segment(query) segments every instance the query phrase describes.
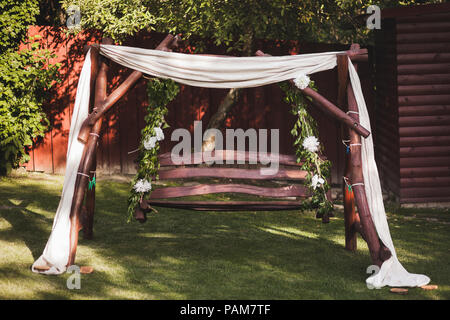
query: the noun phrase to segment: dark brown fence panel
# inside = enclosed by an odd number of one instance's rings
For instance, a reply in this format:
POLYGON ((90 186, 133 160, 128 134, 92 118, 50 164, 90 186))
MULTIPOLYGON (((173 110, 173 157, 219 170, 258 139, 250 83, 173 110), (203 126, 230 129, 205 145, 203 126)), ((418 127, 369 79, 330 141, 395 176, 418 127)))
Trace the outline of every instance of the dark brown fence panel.
POLYGON ((402 203, 450 201, 449 177, 450 173, 450 28, 450 4, 443 4, 385 10, 382 16, 391 18, 384 21, 384 29, 378 34, 387 36, 391 41, 378 37, 374 48, 378 50, 377 63, 384 65, 377 68, 377 87, 381 96, 387 94, 390 98, 380 98, 377 104, 378 123, 377 132, 377 158, 381 160, 380 170, 383 177, 389 182, 384 184, 395 192, 402 203), (394 175, 393 169, 399 167, 399 175, 394 175), (393 84, 390 94, 386 90, 393 84), (396 118, 389 114, 390 111, 396 114, 396 118))

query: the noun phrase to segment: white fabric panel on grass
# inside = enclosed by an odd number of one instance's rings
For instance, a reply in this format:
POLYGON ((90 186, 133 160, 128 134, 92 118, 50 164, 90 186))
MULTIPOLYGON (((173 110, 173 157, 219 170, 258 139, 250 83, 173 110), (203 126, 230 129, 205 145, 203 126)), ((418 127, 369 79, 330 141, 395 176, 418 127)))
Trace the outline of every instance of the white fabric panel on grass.
MULTIPOLYGON (((261 57, 221 57, 176 53, 113 45, 100 45, 100 53, 106 57, 121 65, 155 77, 168 78, 183 84, 199 87, 222 88, 242 88, 262 86, 296 78, 299 74, 310 74, 334 68, 337 62, 336 55, 344 52, 330 52, 298 55, 261 57)), ((88 53, 80 78, 70 132, 67 167, 62 197, 56 214, 52 233, 43 254, 35 263, 39 265, 44 261, 52 267, 48 273, 63 273, 68 260, 70 222, 69 217, 76 175, 83 150, 83 146, 77 139, 81 124, 88 114, 89 104, 90 69, 90 54, 88 53)), ((384 262, 379 272, 366 280, 367 283, 377 288, 384 286, 421 286, 431 281, 427 276, 408 273, 398 261, 389 230, 383 202, 379 178, 374 156, 372 137, 371 135, 366 139, 362 139, 362 158, 364 182, 368 202, 377 232, 381 240, 392 251, 392 257, 384 262)), ((349 60, 349 75, 358 106, 361 125, 370 130, 370 121, 357 72, 349 60)))
POLYGON ((32 271, 47 274, 60 274, 65 272, 69 257, 70 243, 70 213, 79 164, 83 153, 84 145, 78 139, 78 135, 83 121, 87 118, 89 109, 90 89, 91 61, 89 49, 83 65, 78 84, 76 98, 72 115, 68 144, 67 157, 65 175, 61 198, 56 212, 51 233, 43 253, 32 265, 32 271), (46 271, 39 271, 35 269, 39 266, 49 266, 50 269, 46 271))

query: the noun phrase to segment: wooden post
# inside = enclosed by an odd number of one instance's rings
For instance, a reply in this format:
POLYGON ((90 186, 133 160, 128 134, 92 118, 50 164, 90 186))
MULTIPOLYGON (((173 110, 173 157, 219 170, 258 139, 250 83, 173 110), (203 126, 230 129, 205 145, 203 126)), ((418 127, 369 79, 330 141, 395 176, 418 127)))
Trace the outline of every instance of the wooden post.
MULTIPOLYGON (((95 157, 97 144, 103 119, 99 119, 93 127, 83 152, 82 160, 78 169, 78 173, 72 203, 70 218, 71 227, 70 230, 70 251, 68 265, 69 266, 74 263, 78 240, 78 233, 81 228, 81 221, 85 192, 87 188, 89 180, 87 177, 93 166, 95 157)), ((108 66, 105 59, 101 57, 101 62, 95 84, 94 100, 96 101, 106 99, 107 77, 108 66)), ((112 39, 103 39, 101 43, 112 44, 112 39)), ((93 47, 94 52, 97 50, 93 47)), ((88 219, 85 215, 86 221, 88 219)))
MULTIPOLYGON (((372 219, 366 196, 362 169, 361 146, 361 137, 354 130, 349 130, 349 146, 350 156, 348 161, 351 165, 349 172, 351 177, 349 181, 350 189, 354 195, 354 199, 358 209, 360 222, 364 237, 368 245, 373 264, 379 266, 390 257, 390 253, 381 243, 378 237, 375 226, 372 219)), ((347 84, 347 90, 348 110, 351 116, 355 121, 359 122, 358 108, 351 84, 347 84)), ((348 216, 346 224, 346 232, 347 230, 347 223, 349 228, 349 241, 354 241, 352 233, 357 229, 353 226, 357 220, 357 216, 351 212, 353 209, 352 202, 347 211, 348 216)), ((348 195, 346 200, 351 202, 351 194, 348 195)))
MULTIPOLYGON (((86 203, 85 210, 83 210, 83 235, 85 239, 93 239, 93 222, 95 207, 95 185, 92 185, 92 188, 87 190, 86 195, 86 203)), ((107 95, 106 88, 107 90, 107 77, 108 63, 105 57, 99 57, 100 69, 95 84, 95 89, 93 97, 94 105, 100 103, 106 99, 107 95)), ((91 135, 94 135, 97 139, 96 143, 94 147, 92 163, 87 173, 91 182, 94 177, 96 178, 96 152, 98 144, 98 140, 101 128, 101 124, 100 124, 97 132, 93 130, 91 135)), ((102 42, 108 44, 112 43, 112 40, 108 39, 103 39, 102 42)), ((94 50, 98 53, 98 49, 93 47, 94 50)), ((93 112, 93 108, 89 111, 93 112)))
MULTIPOLYGON (((80 134, 78 138, 81 141, 87 141, 83 153, 78 172, 72 203, 70 218, 70 252, 69 254, 68 267, 74 263, 76 254, 78 239, 78 233, 81 228, 80 222, 83 210, 83 203, 88 185, 89 179, 89 173, 94 166, 96 150, 101 129, 103 119, 102 115, 121 97, 131 88, 142 75, 142 73, 135 71, 115 90, 108 96, 106 95, 107 81, 107 74, 108 66, 105 60, 103 60, 98 73, 95 86, 95 99, 96 105, 93 111, 84 124, 84 133, 80 129, 80 134), (90 119, 95 123, 91 127, 90 119), (100 105, 101 109, 96 108, 100 105)), ((169 51, 170 47, 176 45, 178 39, 169 34, 156 49, 160 50, 169 51)), ((101 43, 109 44, 113 42, 109 39, 104 39, 101 43)), ((89 211, 86 208, 85 212, 89 211)), ((93 219, 93 216, 88 218, 93 219)))
MULTIPOLYGON (((351 251, 357 251, 357 238, 356 229, 354 225, 358 219, 356 213, 354 195, 352 191, 348 189, 347 181, 344 182, 342 191, 343 191, 344 214, 345 234, 345 249, 351 251)), ((348 71, 348 60, 347 55, 338 55, 337 58, 338 84, 338 105, 345 105, 347 94, 347 87, 349 82, 348 71)), ((351 176, 351 155, 347 146, 345 160, 344 179, 351 176)), ((344 136, 348 146, 349 144, 349 140, 343 132, 343 138, 344 136)))
MULTIPOLYGON (((105 59, 99 55, 99 51, 97 47, 85 46, 85 53, 91 48, 91 59, 91 63, 95 63, 95 73, 91 72, 90 108, 89 112, 93 113, 93 106, 100 102, 100 101, 106 97, 106 86, 105 89, 104 95, 99 95, 99 91, 95 88, 101 83, 97 79, 98 70, 100 65, 102 77, 104 77, 103 73, 105 70, 101 67, 103 63, 108 63, 105 59), (93 56, 96 59, 92 59, 93 56)), ((91 189, 88 188, 86 195, 86 202, 81 215, 83 235, 84 239, 93 239, 93 218, 95 210, 95 185, 93 185, 91 189)), ((96 172, 96 153, 94 153, 94 158, 92 167, 89 172, 90 181, 96 177, 95 170, 96 172)), ((101 42, 110 44, 112 41, 108 39, 103 39, 101 42)))
MULTIPOLYGON (((93 221, 95 209, 95 184, 91 184, 86 193, 86 202, 85 209, 83 212, 83 238, 89 240, 93 238, 93 221)), ((97 163, 96 158, 96 153, 94 156, 92 167, 89 172, 90 182, 95 178, 96 180, 96 167, 97 163)))

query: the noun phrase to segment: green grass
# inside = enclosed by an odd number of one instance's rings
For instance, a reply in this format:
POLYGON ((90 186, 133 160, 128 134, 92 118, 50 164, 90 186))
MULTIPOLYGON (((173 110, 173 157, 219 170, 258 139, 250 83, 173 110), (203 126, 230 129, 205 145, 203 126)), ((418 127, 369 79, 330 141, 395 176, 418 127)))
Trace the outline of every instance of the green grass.
POLYGON ((75 264, 93 266, 94 273, 81 276, 81 290, 67 290, 66 281, 70 275, 48 276, 31 273, 30 266, 41 254, 50 233, 62 186, 63 177, 38 174, 26 175, 0 179, 0 298, 5 299, 402 299, 450 299, 450 214, 444 210, 390 208, 388 213, 392 236, 401 262, 410 272, 427 274, 440 289, 431 291, 413 287, 406 296, 391 294, 388 287, 371 291, 365 286, 366 269, 370 262, 367 247, 362 240, 358 240, 358 252, 345 252, 342 211, 328 225, 315 218, 313 212, 301 213, 296 211, 276 212, 242 212, 234 213, 200 212, 158 208, 159 214, 150 214, 146 224, 126 223, 128 184, 101 179, 97 185, 97 198, 93 241, 86 241, 81 238, 75 264))

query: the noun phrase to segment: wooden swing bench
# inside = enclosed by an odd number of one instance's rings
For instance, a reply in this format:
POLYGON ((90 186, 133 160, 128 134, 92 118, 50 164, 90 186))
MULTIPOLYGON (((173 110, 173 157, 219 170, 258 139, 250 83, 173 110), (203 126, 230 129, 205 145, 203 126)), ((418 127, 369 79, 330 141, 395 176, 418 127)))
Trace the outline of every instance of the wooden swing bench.
POLYGON ((256 161, 267 154, 262 155, 258 152, 227 150, 221 150, 211 153, 217 160, 221 160, 224 164, 204 167, 205 163, 203 160, 193 165, 196 154, 192 154, 190 163, 173 164, 170 152, 159 156, 161 168, 159 174, 159 180, 187 179, 191 182, 196 179, 213 178, 227 180, 219 184, 199 184, 191 186, 182 186, 158 188, 153 191, 147 203, 141 204, 141 209, 147 210, 149 205, 155 206, 199 210, 222 211, 263 210, 291 210, 301 208, 301 201, 294 198, 303 199, 310 196, 309 190, 302 185, 308 172, 299 169, 300 164, 296 162, 295 156, 279 154, 277 158, 272 156, 272 163, 276 162, 279 167, 276 173, 268 175, 261 174, 261 164, 248 165, 254 168, 242 168, 242 165, 226 164, 226 160, 236 163, 239 158, 248 163, 252 160, 256 161), (218 193, 238 193, 262 197, 262 201, 209 201, 187 200, 165 200, 181 197, 194 196, 218 193), (249 184, 254 182, 289 184, 281 187, 271 187, 249 184), (289 200, 271 200, 274 198, 283 198, 289 200), (240 183, 243 179, 245 184, 240 183))
MULTIPOLYGON (((301 207, 301 199, 308 197, 310 192, 301 184, 307 173, 301 170, 294 156, 279 155, 279 165, 283 166, 276 174, 269 176, 260 175, 259 168, 236 168, 224 166, 208 167, 198 163, 194 165, 186 164, 175 165, 171 160, 170 154, 162 154, 160 158, 161 170, 159 174, 161 180, 205 178, 214 179, 228 179, 224 184, 205 184, 159 188, 154 189, 149 200, 141 202, 137 209, 137 219, 145 219, 145 211, 151 205, 163 207, 188 208, 198 210, 275 210, 296 209, 301 207), (217 193, 241 193, 263 197, 265 201, 207 201, 180 200, 176 198, 212 194, 217 193), (237 183, 229 183, 230 179, 250 181, 275 181, 291 184, 286 186, 273 188, 237 183)), ((349 114, 309 87, 300 91, 311 99, 313 104, 326 114, 337 120, 347 129, 346 134, 352 147, 346 155, 345 182, 350 181, 350 189, 343 183, 345 234, 345 249, 352 251, 356 251, 356 235, 358 231, 367 243, 373 264, 379 266, 392 255, 379 239, 372 219, 365 192, 361 163, 361 137, 367 138, 371 133, 359 124, 358 109, 349 79, 348 69, 349 57, 353 62, 367 61, 367 49, 360 49, 358 45, 352 45, 351 49, 337 56, 338 86, 338 95, 337 104, 342 107, 347 105, 349 114), (355 210, 355 203, 358 208, 358 214, 355 210)), ((85 146, 76 181, 70 216, 70 249, 68 266, 74 264, 78 240, 78 232, 84 228, 84 237, 88 239, 92 238, 93 217, 95 209, 95 187, 88 190, 89 177, 94 175, 96 168, 96 151, 104 115, 143 75, 140 71, 134 71, 111 93, 107 95, 107 79, 108 61, 99 55, 98 47, 92 47, 91 63, 91 79, 92 105, 91 112, 81 128, 78 138, 85 146)), ((178 45, 178 38, 169 34, 155 50, 170 51, 178 45)), ((246 152, 243 158, 248 159, 256 155, 246 152)), ((231 158, 236 159, 239 152, 231 152, 231 158)), ((103 39, 102 43, 111 44, 112 39, 103 39)), ((255 54, 260 56, 265 54, 259 51, 255 54)), ((223 153, 225 161, 228 153, 223 153)))

